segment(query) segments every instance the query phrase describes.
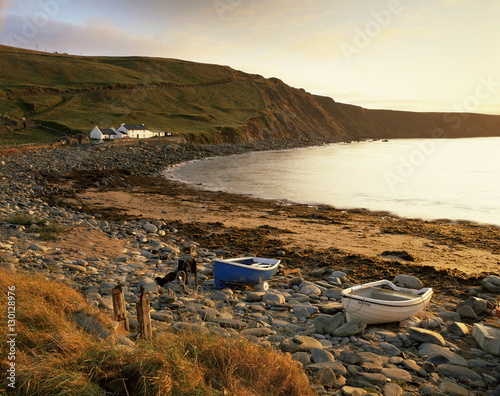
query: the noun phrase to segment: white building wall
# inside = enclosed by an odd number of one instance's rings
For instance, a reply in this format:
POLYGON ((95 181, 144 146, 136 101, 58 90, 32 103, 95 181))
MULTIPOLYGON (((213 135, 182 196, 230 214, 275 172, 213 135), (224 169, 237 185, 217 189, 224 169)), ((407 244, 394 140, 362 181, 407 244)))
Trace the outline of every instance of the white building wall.
POLYGON ((103 135, 98 126, 95 126, 93 130, 92 130, 90 134, 90 138, 93 139, 102 140, 103 136, 103 135))

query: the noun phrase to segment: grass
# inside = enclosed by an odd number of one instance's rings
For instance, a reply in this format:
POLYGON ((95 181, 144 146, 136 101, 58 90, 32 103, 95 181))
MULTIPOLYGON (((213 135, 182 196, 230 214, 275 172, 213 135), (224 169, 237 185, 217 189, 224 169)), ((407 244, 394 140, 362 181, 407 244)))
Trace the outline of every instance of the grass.
POLYGON ((60 224, 51 222, 44 219, 36 219, 29 215, 24 213, 15 213, 6 220, 11 224, 26 226, 37 225, 36 232, 40 234, 39 238, 42 240, 54 240, 58 238, 60 234, 64 233, 66 230, 66 228, 60 224))
MULTIPOLYGON (((73 319, 76 314, 94 318, 105 325, 109 325, 109 319, 94 308, 88 306, 81 295, 69 287, 33 274, 16 274, 0 269, 0 309, 6 313, 8 287, 15 286, 16 318, 16 388, 12 395, 169 395, 175 396, 192 395, 220 396, 225 395, 252 396, 306 396, 313 395, 306 376, 289 354, 285 355, 250 343, 243 339, 228 339, 215 335, 165 332, 158 335, 151 342, 137 341, 137 347, 118 348, 111 340, 100 340, 78 327, 73 319)), ((1 331, 0 336, 0 370, 5 373, 7 369, 7 332, 1 331)), ((4 374, 0 379, 0 393, 7 388, 7 379, 4 374)))

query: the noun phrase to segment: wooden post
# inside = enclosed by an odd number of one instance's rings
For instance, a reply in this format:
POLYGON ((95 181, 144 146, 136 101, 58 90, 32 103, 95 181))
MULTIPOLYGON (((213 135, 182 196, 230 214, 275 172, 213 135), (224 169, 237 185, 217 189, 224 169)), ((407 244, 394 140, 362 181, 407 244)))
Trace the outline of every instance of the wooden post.
POLYGON ((149 301, 147 298, 145 291, 143 287, 141 287, 141 293, 139 301, 137 304, 137 314, 139 325, 139 337, 147 339, 152 339, 152 330, 150 312, 150 308, 149 301))
POLYGON ((127 314, 124 295, 123 289, 121 284, 118 284, 112 291, 112 299, 114 315, 114 320, 121 324, 126 331, 130 331, 130 327, 128 317, 127 319, 127 314))

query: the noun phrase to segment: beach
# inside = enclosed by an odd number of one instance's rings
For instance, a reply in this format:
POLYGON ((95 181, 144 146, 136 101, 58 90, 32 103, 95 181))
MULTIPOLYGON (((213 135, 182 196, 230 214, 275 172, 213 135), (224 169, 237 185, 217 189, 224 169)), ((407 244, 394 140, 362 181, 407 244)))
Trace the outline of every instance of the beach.
MULTIPOLYGON (((400 218, 385 212, 372 212, 361 209, 342 210, 330 207, 295 204, 221 192, 203 191, 202 186, 190 186, 161 177, 161 167, 158 163, 156 172, 111 169, 96 171, 89 170, 66 173, 64 178, 49 177, 49 186, 45 188, 50 201, 114 220, 142 219, 159 219, 174 224, 184 236, 209 248, 223 250, 229 255, 242 255, 251 254, 280 257, 287 268, 325 268, 350 269, 359 281, 386 278, 402 273, 418 276, 427 284, 440 290, 455 293, 461 288, 476 284, 486 274, 498 274, 500 243, 497 238, 499 229, 495 226, 477 224, 471 222, 442 220, 430 221, 400 218)), ((143 144, 141 150, 146 162, 155 163, 154 151, 143 144)), ((197 153, 197 158, 220 152, 220 148, 207 146, 205 152, 197 153)), ((183 152, 179 157, 186 159, 193 150, 176 147, 176 153, 183 152)), ((104 154, 115 149, 109 149, 99 154, 104 154)))

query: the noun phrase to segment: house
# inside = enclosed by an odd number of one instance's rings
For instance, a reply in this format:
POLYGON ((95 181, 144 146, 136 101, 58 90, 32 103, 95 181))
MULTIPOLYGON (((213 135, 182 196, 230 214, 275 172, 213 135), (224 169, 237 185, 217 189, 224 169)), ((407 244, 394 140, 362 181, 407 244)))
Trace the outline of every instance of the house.
POLYGON ((106 139, 114 139, 123 138, 123 134, 114 129, 115 128, 102 129, 97 126, 96 125, 92 131, 91 130, 90 138, 93 139, 101 140, 106 139))
POLYGON ((112 128, 106 129, 101 129, 97 126, 95 126, 90 135, 90 138, 99 140, 108 139, 137 138, 144 139, 144 138, 161 137, 172 136, 173 133, 159 130, 150 130, 143 124, 122 124, 116 129, 112 128))
POLYGON ((121 124, 117 131, 122 133, 129 137, 130 138, 149 138, 154 136, 150 130, 143 124, 133 124, 135 125, 129 124, 121 124))

